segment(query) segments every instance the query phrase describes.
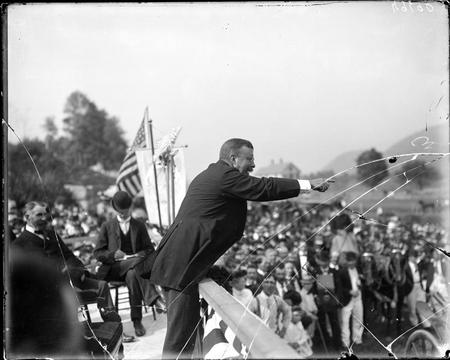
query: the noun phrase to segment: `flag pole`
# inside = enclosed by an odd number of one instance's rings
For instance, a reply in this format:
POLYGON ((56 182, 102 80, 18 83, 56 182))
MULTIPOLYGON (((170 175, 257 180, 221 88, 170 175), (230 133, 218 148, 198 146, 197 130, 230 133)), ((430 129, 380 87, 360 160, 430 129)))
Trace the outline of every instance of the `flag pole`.
POLYGON ((166 174, 167 194, 167 206, 168 216, 168 220, 169 226, 172 222, 171 215, 171 185, 170 187, 171 181, 171 167, 170 154, 169 157, 168 161, 166 165, 166 174))
MULTIPOLYGON (((152 119, 149 118, 148 113, 148 107, 146 107, 144 117, 144 126, 145 130, 146 144, 147 148, 151 148, 152 154, 152 160, 154 156, 154 144, 152 126, 152 119)), ((163 230, 162 223, 160 204, 158 185, 156 165, 156 161, 153 161, 153 166, 155 183, 156 199, 157 203, 158 215, 160 230, 161 231, 163 230)))
POLYGON ((175 217, 175 175, 175 169, 174 156, 171 156, 171 179, 172 201, 172 218, 174 221, 175 217))

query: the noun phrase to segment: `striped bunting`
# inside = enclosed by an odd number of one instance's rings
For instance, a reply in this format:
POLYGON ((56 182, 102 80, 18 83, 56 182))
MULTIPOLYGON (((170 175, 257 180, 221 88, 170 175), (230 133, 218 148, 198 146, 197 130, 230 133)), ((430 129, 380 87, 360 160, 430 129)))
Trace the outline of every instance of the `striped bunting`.
POLYGON ((133 143, 131 147, 125 157, 119 170, 119 174, 116 183, 119 189, 120 190, 128 192, 134 198, 142 189, 142 185, 140 180, 138 166, 135 151, 135 149, 143 146, 145 142, 144 124, 145 118, 144 118, 139 128, 133 143))
POLYGON ((241 358, 247 358, 247 352, 245 347, 227 325, 214 310, 213 308, 208 305, 206 320, 204 327, 203 346, 204 359, 218 359, 241 358))

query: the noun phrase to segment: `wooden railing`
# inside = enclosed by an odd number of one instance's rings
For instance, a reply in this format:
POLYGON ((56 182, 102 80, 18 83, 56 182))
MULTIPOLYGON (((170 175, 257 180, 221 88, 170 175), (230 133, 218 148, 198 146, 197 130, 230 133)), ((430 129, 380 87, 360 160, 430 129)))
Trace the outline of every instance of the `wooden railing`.
POLYGON ((249 311, 223 288, 213 281, 209 279, 205 279, 199 285, 200 294, 222 319, 234 333, 237 337, 249 350, 249 358, 265 359, 269 359, 281 358, 285 359, 292 358, 299 358, 299 355, 290 346, 263 323, 261 319, 249 311))

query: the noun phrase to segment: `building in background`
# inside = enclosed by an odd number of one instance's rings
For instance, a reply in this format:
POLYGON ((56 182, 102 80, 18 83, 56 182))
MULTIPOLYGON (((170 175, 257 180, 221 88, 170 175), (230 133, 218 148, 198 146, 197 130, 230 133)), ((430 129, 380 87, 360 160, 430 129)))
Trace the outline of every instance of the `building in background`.
POLYGON ((294 179, 299 179, 301 172, 297 166, 291 162, 285 162, 281 159, 276 163, 273 159, 268 166, 263 167, 257 170, 255 173, 256 176, 265 177, 280 177, 294 179))

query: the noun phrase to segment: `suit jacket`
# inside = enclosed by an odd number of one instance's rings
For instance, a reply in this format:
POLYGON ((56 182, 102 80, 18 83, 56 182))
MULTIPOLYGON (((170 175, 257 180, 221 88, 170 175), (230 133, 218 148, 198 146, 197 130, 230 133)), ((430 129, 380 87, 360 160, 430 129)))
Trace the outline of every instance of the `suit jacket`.
POLYGON ((342 306, 346 306, 350 301, 352 297, 350 293, 352 286, 349 272, 347 266, 339 269, 336 273, 336 278, 337 296, 342 306))
POLYGON ((53 231, 44 231, 45 241, 37 235, 27 230, 24 230, 21 235, 15 239, 11 246, 12 250, 17 249, 22 250, 25 254, 29 254, 33 256, 38 256, 53 261, 58 271, 62 271, 66 265, 72 281, 76 287, 80 285, 82 275, 86 273, 83 263, 71 252, 59 236, 53 231))
POLYGON ((182 290, 188 285, 198 283, 208 270, 223 253, 242 237, 243 232, 246 221, 247 207, 247 200, 258 201, 266 201, 284 199, 297 196, 300 191, 298 180, 277 178, 258 178, 243 174, 223 161, 219 160, 197 176, 191 183, 174 221, 158 246, 150 280, 156 284, 178 290, 182 290))
POLYGON ((140 257, 125 260, 118 262, 114 260, 114 253, 121 248, 120 223, 115 216, 114 218, 102 224, 98 237, 97 244, 94 250, 94 257, 103 264, 99 269, 97 274, 98 278, 103 279, 107 277, 112 265, 119 263, 121 267, 121 274, 125 274, 128 270, 145 261, 150 261, 150 255, 154 252, 154 248, 149 237, 145 224, 138 220, 131 218, 129 228, 131 241, 132 251, 140 257))
POLYGON ((327 309, 327 311, 335 311, 339 305, 335 298, 337 297, 338 285, 336 279, 337 275, 337 271, 335 269, 331 268, 328 269, 328 274, 330 274, 332 279, 332 285, 334 288, 334 290, 330 289, 326 290, 325 288, 325 284, 319 283, 319 279, 321 275, 324 275, 324 273, 320 267, 321 266, 315 265, 317 266, 311 266, 310 270, 313 276, 316 280, 313 289, 313 293, 317 295, 316 298, 318 308, 319 307, 322 309, 327 309))

